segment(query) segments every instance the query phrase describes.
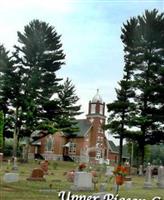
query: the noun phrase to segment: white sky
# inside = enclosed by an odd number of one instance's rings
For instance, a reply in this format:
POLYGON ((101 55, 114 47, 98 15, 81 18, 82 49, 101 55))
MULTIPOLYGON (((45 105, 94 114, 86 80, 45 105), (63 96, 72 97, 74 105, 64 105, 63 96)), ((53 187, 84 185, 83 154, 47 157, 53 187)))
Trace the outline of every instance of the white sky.
POLYGON ((58 74, 63 78, 69 77, 76 87, 77 94, 80 99, 79 104, 82 104, 83 118, 88 110, 88 103, 96 93, 96 89, 100 88, 100 93, 104 101, 108 103, 115 99, 115 88, 117 87, 117 83, 122 77, 122 72, 124 64, 123 59, 123 46, 120 38, 122 25, 131 17, 143 14, 144 10, 146 9, 150 10, 156 8, 161 12, 164 11, 164 0, 112 0, 45 0, 0 0, 0 25, 1 29, 0 34, 0 43, 4 45, 7 49, 12 51, 12 47, 17 43, 17 31, 23 31, 24 26, 34 19, 38 19, 46 22, 55 27, 57 32, 62 35, 61 40, 66 58, 66 65, 62 67, 58 74))

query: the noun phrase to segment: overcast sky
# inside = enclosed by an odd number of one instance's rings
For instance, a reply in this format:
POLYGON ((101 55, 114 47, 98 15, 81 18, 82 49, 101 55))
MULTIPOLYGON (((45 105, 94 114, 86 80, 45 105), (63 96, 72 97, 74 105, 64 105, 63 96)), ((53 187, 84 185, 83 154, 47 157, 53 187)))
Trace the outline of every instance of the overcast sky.
POLYGON ((162 12, 164 9, 164 0, 133 0, 112 0, 53 0, 0 0, 0 25, 1 29, 0 34, 0 43, 4 44, 8 50, 12 50, 13 45, 17 43, 17 31, 23 31, 24 26, 34 19, 39 19, 46 22, 55 27, 58 34, 61 34, 61 39, 66 57, 66 65, 60 70, 59 75, 64 78, 69 77, 76 87, 77 94, 80 99, 79 104, 82 104, 82 111, 87 115, 88 102, 95 95, 97 87, 100 89, 100 93, 104 101, 108 103, 115 99, 115 88, 117 87, 117 83, 122 77, 122 72, 124 64, 123 57, 123 46, 120 38, 122 25, 131 17, 143 14, 145 9, 151 10, 155 8, 162 12))

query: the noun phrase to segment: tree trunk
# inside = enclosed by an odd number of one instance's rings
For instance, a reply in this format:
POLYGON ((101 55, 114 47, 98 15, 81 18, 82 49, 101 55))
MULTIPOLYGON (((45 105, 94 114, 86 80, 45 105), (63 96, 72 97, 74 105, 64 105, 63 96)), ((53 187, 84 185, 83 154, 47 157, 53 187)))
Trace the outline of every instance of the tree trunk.
POLYGON ((144 174, 144 144, 140 144, 139 146, 140 152, 140 165, 142 165, 142 171, 144 174))
POLYGON ((123 145, 123 138, 120 134, 120 138, 119 149, 119 160, 118 164, 121 165, 122 165, 122 159, 123 145))
POLYGON ((13 156, 16 157, 17 155, 17 141, 18 143, 17 131, 15 129, 14 134, 13 141, 14 139, 13 144, 13 156))
POLYGON ((3 134, 3 152, 5 148, 5 135, 4 130, 6 118, 6 115, 4 113, 4 121, 3 134))
POLYGON ((144 146, 142 146, 141 149, 141 164, 143 167, 144 163, 144 154, 145 154, 144 150, 144 146))
POLYGON ((3 133, 3 152, 5 148, 5 137, 3 133))
POLYGON ((15 120, 15 126, 13 138, 13 156, 16 157, 17 155, 18 138, 19 131, 18 124, 18 107, 16 107, 15 120))
POLYGON ((24 162, 26 162, 27 164, 28 160, 28 156, 29 148, 29 144, 30 138, 27 138, 25 147, 24 152, 24 159, 23 157, 24 162))

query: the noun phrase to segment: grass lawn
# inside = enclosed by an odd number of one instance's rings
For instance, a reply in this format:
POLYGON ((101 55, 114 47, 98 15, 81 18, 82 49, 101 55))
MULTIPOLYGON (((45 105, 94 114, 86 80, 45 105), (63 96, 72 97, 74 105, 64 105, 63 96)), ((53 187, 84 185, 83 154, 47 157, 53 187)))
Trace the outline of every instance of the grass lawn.
MULTIPOLYGON (((26 180, 30 175, 33 168, 39 167, 39 164, 34 162, 30 162, 27 164, 22 164, 18 163, 19 169, 18 168, 19 178, 19 182, 15 183, 3 183, 3 176, 6 170, 11 171, 10 167, 7 167, 7 163, 3 163, 0 168, 0 200, 46 200, 44 199, 51 200, 60 200, 58 196, 58 192, 63 191, 69 191, 72 183, 68 182, 63 173, 76 168, 78 164, 74 163, 58 161, 57 163, 57 167, 58 168, 54 169, 53 160, 49 165, 49 174, 45 176, 46 180, 45 182, 28 181, 26 180), (49 190, 51 184, 51 191, 49 190)), ((143 189, 144 179, 143 177, 132 177, 133 185, 132 189, 126 190, 125 185, 121 186, 119 192, 120 200, 128 199, 129 200, 136 200, 143 199, 150 200, 154 198, 152 197, 158 196, 164 199, 164 189, 158 189, 156 185, 156 179, 153 179, 153 189, 143 189)), ((113 185, 114 180, 110 180, 107 186, 107 192, 113 194, 115 193, 115 189, 113 185)), ((74 194, 83 195, 87 195, 92 194, 98 192, 99 184, 98 184, 96 190, 91 192, 71 192, 74 194)), ((99 183, 105 180, 105 176, 102 172, 99 177, 99 183)), ((73 200, 78 200, 77 198, 73 200)), ((158 200, 157 198, 153 200, 158 200)), ((83 200, 85 199, 80 199, 83 200)))

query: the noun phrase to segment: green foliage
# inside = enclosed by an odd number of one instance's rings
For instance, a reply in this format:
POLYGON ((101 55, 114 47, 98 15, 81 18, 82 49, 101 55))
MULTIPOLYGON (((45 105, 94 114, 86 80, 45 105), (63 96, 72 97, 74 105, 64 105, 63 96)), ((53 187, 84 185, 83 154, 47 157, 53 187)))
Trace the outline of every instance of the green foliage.
POLYGON ((50 121, 44 121, 42 124, 41 122, 37 128, 40 130, 41 130, 45 131, 43 130, 47 131, 48 134, 55 134, 53 133, 57 132, 58 128, 56 128, 57 126, 54 122, 54 124, 50 121))
MULTIPOLYGON (((5 146, 3 151, 4 155, 4 156, 9 157, 11 157, 13 154, 13 140, 11 139, 7 139, 5 143, 5 146)), ((22 152, 22 148, 19 146, 17 149, 17 156, 20 156, 22 152)))
POLYGON ((132 135, 132 132, 128 130, 127 129, 127 125, 128 127, 130 117, 130 113, 133 112, 134 107, 134 103, 132 102, 130 102, 130 100, 134 95, 133 89, 132 91, 131 88, 130 76, 131 72, 129 68, 128 68, 126 64, 124 68, 124 73, 123 78, 119 83, 120 88, 118 89, 116 89, 117 96, 117 100, 109 104, 107 104, 108 111, 109 113, 108 123, 105 128, 110 130, 112 134, 116 135, 120 139, 119 150, 119 162, 120 166, 122 164, 123 144, 123 139, 132 135))
POLYGON ((15 50, 13 53, 11 58, 8 57, 8 53, 2 45, 0 45, 0 109, 3 110, 5 117, 5 121, 4 132, 6 137, 14 137, 14 153, 16 151, 18 139, 22 137, 30 137, 34 130, 42 129, 42 137, 48 134, 52 134, 58 130, 62 130, 69 134, 77 131, 76 122, 74 116, 80 114, 79 112, 80 106, 75 105, 79 98, 75 94, 75 89, 71 82, 67 79, 64 85, 60 84, 61 78, 58 78, 56 73, 64 64, 65 55, 62 50, 61 37, 56 31, 54 27, 45 22, 37 20, 34 20, 24 27, 24 32, 18 32, 18 45, 14 46, 15 50), (51 99, 54 94, 59 94, 60 99, 51 99))
MULTIPOLYGON (((64 63, 63 61, 65 56, 62 49, 61 50, 62 45, 60 42, 60 37, 55 30, 55 28, 51 26, 47 23, 37 20, 32 20, 28 25, 24 27, 24 33, 18 32, 18 40, 21 46, 15 46, 15 51, 14 56, 16 60, 17 69, 23 73, 21 84, 21 92, 24 97, 22 101, 20 117, 24 123, 22 124, 22 128, 28 130, 29 134, 39 126, 43 126, 43 124, 47 124, 47 121, 51 120, 47 113, 48 111, 47 106, 50 101, 51 96, 59 90, 58 82, 61 80, 56 77, 56 71, 58 71, 64 63)), ((50 131, 50 126, 45 125, 44 128, 47 127, 50 131)))
POLYGON ((81 106, 76 104, 79 99, 75 92, 75 87, 69 79, 67 78, 63 85, 62 84, 61 89, 59 92, 59 99, 61 110, 62 111, 58 118, 58 121, 60 129, 66 134, 64 135, 70 136, 75 135, 73 134, 79 130, 79 128, 77 125, 77 121, 74 117, 80 114, 81 114, 80 109, 81 106))
POLYGON ((163 43, 164 39, 164 35, 162 34, 164 30, 164 16, 162 12, 161 14, 155 9, 151 11, 145 11, 144 15, 132 18, 123 25, 121 38, 124 44, 125 60, 126 69, 130 70, 130 89, 135 93, 131 99, 128 96, 128 100, 133 103, 133 110, 129 113, 130 117, 128 121, 128 127, 131 129, 136 129, 135 133, 127 136, 129 138, 137 142, 142 155, 142 164, 144 160, 144 146, 147 144, 155 144, 164 141, 163 118, 164 118, 163 111, 163 88, 164 90, 163 81, 163 75, 161 72, 163 68, 164 61, 163 57, 164 47, 163 43))
POLYGON ((164 153, 163 155, 164 149, 164 144, 160 144, 158 145, 153 145, 148 147, 149 149, 149 154, 147 156, 147 161, 155 165, 160 165, 160 164, 164 165, 164 153))
POLYGON ((4 137, 11 135, 11 136, 13 135, 9 133, 9 129, 10 130, 13 128, 12 123, 8 123, 11 118, 11 109, 9 109, 9 106, 11 106, 11 99, 15 98, 14 97, 14 83, 16 82, 15 77, 13 72, 14 70, 14 68, 12 68, 12 63, 11 59, 8 55, 9 51, 8 53, 3 45, 0 45, 0 110, 2 110, 4 114, 4 137))
POLYGON ((141 154, 141 162, 144 163, 144 155, 145 145, 150 144, 155 144, 164 141, 164 132, 163 125, 164 119, 164 103, 163 99, 164 89, 164 72, 163 68, 164 62, 164 34, 163 36, 164 28, 164 14, 159 12, 155 9, 151 11, 145 11, 144 15, 136 17, 130 18, 127 22, 123 24, 121 38, 124 45, 124 51, 125 55, 124 58, 125 62, 123 78, 119 83, 119 89, 116 89, 117 96, 117 100, 107 105, 109 114, 108 123, 106 127, 111 130, 112 134, 119 135, 120 141, 120 157, 122 153, 122 140, 125 138, 136 142, 141 154))

